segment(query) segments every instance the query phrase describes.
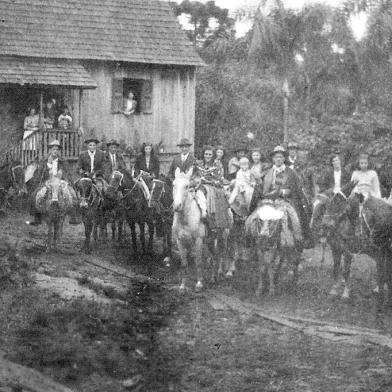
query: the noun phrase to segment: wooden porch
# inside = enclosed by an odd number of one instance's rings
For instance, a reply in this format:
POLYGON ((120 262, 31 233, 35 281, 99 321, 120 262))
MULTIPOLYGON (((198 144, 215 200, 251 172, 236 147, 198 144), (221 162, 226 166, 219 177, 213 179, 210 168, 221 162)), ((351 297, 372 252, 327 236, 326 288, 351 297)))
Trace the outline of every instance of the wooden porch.
POLYGON ((49 151, 49 145, 52 141, 57 140, 61 143, 62 149, 62 157, 68 160, 76 160, 78 157, 81 150, 81 133, 75 130, 40 129, 36 131, 10 149, 8 153, 8 157, 20 161, 24 167, 35 161, 39 161, 48 155, 49 151))

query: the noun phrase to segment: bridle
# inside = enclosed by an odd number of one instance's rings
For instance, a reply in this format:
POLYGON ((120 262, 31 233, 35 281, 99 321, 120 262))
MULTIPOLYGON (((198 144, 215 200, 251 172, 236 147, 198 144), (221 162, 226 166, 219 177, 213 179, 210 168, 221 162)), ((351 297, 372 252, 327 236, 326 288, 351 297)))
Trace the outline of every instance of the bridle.
POLYGON ((93 182, 91 178, 87 177, 83 177, 74 182, 74 186, 79 190, 77 187, 80 182, 88 182, 91 184, 90 189, 89 195, 88 197, 84 196, 80 196, 81 199, 87 201, 88 206, 92 206, 96 200, 97 199, 97 195, 99 195, 99 192, 97 188, 93 182), (97 190, 96 191, 96 194, 94 195, 93 189, 97 190))

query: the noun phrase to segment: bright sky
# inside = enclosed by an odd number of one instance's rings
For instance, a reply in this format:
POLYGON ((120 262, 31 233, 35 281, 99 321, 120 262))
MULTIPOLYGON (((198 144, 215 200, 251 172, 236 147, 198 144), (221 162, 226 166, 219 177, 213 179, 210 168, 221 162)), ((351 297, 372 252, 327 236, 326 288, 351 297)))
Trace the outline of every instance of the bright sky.
MULTIPOLYGON (((228 8, 232 13, 239 9, 246 9, 253 10, 257 8, 261 2, 260 0, 215 0, 216 5, 222 8, 228 8)), ((283 0, 286 7, 295 8, 300 8, 308 4, 320 3, 333 6, 338 6, 342 4, 344 0, 283 0)), ((354 36, 359 40, 364 36, 366 28, 366 15, 361 15, 350 22, 354 31, 354 36)), ((246 32, 250 30, 253 22, 249 20, 237 22, 236 26, 237 36, 241 37, 246 34, 246 32)), ((187 27, 187 18, 179 18, 181 24, 187 27)), ((179 4, 183 0, 174 0, 179 4)), ((208 0, 198 0, 205 3, 208 0)))

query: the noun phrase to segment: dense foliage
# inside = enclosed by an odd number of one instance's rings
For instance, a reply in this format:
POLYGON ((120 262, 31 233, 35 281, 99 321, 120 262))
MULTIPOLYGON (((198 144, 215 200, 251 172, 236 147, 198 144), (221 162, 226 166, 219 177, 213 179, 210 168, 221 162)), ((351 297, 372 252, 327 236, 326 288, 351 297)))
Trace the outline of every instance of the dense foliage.
MULTIPOLYGON (((236 38, 231 23, 216 23, 216 34, 210 28, 204 39, 199 33, 197 50, 208 65, 198 71, 196 121, 196 149, 207 143, 223 143, 230 151, 241 141, 260 145, 266 151, 276 144, 283 141, 283 83, 287 81, 289 88, 288 138, 299 142, 313 166, 324 165, 332 151, 338 150, 343 153, 348 163, 353 163, 359 151, 369 151, 379 166, 390 161, 389 145, 391 132, 392 109, 390 103, 392 99, 392 65, 390 61, 392 50, 392 1, 382 0, 346 1, 339 9, 317 4, 296 11, 285 8, 280 0, 276 0, 268 12, 262 9, 253 15, 254 27, 245 37, 236 38), (366 33, 361 36, 352 27, 359 18, 366 19, 366 33), (251 131, 255 136, 255 140, 249 140, 246 136, 251 131)), ((212 2, 207 6, 212 9, 212 2)))

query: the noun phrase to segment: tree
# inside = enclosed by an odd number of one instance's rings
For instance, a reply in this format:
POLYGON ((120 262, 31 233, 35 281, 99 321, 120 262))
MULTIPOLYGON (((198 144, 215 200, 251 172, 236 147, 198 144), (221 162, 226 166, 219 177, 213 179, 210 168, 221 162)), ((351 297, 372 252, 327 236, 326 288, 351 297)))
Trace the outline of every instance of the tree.
POLYGON ((173 4, 175 16, 178 16, 184 14, 189 16, 189 22, 193 25, 193 30, 187 32, 188 36, 195 46, 203 47, 204 43, 209 39, 215 35, 218 36, 225 32, 230 32, 234 25, 234 19, 230 18, 228 13, 228 9, 221 8, 215 5, 215 1, 210 1, 203 3, 196 1, 184 0, 179 4, 173 4), (211 22, 214 21, 215 26, 211 28, 211 22))

